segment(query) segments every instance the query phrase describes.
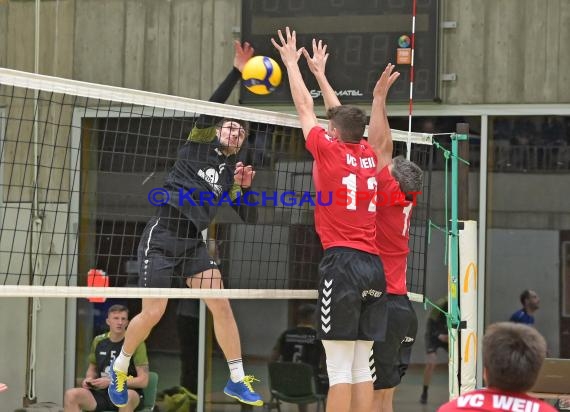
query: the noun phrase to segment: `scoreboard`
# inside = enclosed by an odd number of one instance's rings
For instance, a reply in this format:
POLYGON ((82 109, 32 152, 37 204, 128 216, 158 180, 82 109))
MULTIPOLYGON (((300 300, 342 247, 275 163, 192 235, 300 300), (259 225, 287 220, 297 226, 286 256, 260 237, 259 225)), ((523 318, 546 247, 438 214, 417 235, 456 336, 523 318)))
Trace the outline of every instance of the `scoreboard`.
MULTIPOLYGON (((343 103, 371 103, 373 87, 387 63, 392 62, 401 76, 391 89, 390 102, 407 102, 409 98, 410 65, 396 64, 396 55, 398 48, 406 47, 406 36, 411 37, 412 19, 412 0, 242 0, 242 40, 250 42, 255 49, 255 54, 272 57, 284 68, 278 52, 270 42, 271 36, 277 40, 277 30, 288 26, 297 32, 297 48, 304 46, 312 56, 312 38, 323 40, 330 55, 326 67, 327 78, 343 103)), ((414 101, 432 101, 437 98, 438 26, 438 0, 417 0, 415 49, 414 54, 414 101)), ((256 96, 241 86, 240 97, 241 103, 292 103, 286 74, 284 70, 284 78, 280 87, 270 95, 256 96)), ((302 55, 299 62, 303 77, 314 99, 320 99, 320 90, 302 55)))

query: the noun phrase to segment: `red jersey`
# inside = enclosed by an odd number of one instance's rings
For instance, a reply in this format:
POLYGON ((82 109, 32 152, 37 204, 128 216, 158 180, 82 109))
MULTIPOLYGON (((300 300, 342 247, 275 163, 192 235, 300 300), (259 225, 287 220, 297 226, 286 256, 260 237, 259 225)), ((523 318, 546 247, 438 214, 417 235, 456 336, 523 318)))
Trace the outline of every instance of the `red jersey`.
POLYGON ((405 200, 405 195, 401 190, 399 184, 390 173, 388 166, 385 166, 378 175, 378 189, 376 221, 376 243, 379 255, 383 264, 386 280, 386 291, 392 294, 403 295, 407 294, 406 280, 407 258, 409 251, 409 232, 413 202, 405 200))
POLYGON ((312 155, 315 161, 313 169, 313 178, 317 195, 317 200, 315 206, 315 227, 325 250, 335 246, 347 247, 367 252, 373 254, 377 254, 375 243, 375 223, 376 207, 375 203, 376 189, 376 155, 366 140, 362 139, 359 143, 346 143, 328 136, 323 128, 315 125, 310 132, 306 140, 306 148, 312 155))
POLYGON ((464 394, 453 400, 441 406, 437 412, 453 412, 476 411, 500 411, 523 412, 556 412, 555 408, 545 402, 522 393, 510 393, 501 391, 497 389, 489 388, 469 392, 464 394))

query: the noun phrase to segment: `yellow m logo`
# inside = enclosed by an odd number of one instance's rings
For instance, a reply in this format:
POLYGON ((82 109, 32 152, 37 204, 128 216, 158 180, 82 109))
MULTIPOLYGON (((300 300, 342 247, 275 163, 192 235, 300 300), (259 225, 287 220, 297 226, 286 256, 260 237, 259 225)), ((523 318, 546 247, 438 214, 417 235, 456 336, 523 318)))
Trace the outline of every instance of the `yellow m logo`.
POLYGON ((468 363, 469 362, 469 358, 471 343, 473 344, 473 358, 476 359, 477 353, 477 337, 474 331, 471 331, 467 336, 467 338, 465 342, 464 363, 468 363))
POLYGON ((464 276, 463 285, 463 291, 464 293, 468 293, 469 289, 469 280, 471 272, 473 273, 473 290, 477 290, 477 268, 476 263, 472 262, 467 266, 466 271, 464 276))

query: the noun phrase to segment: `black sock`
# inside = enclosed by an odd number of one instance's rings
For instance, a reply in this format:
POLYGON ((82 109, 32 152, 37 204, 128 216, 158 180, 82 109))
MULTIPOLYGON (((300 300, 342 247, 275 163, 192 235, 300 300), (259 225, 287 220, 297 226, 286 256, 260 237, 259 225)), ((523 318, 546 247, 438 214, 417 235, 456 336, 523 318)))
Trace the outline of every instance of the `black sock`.
POLYGON ((426 394, 427 394, 428 390, 428 386, 426 385, 424 385, 423 388, 423 392, 421 393, 426 394))

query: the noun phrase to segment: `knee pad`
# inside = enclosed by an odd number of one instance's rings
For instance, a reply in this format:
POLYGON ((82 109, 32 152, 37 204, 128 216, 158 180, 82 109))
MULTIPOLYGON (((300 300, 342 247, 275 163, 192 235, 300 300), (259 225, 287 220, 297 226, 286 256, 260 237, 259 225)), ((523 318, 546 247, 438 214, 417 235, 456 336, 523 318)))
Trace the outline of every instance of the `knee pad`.
POLYGON ((323 340, 322 343, 326 353, 326 358, 327 370, 329 381, 329 386, 343 383, 352 384, 352 368, 354 353, 355 341, 343 341, 323 340))
POLYGON ((352 383, 355 384, 365 382, 372 381, 372 377, 370 367, 370 358, 373 342, 371 341, 366 341, 358 340, 355 344, 354 355, 354 359, 352 369, 352 383))

